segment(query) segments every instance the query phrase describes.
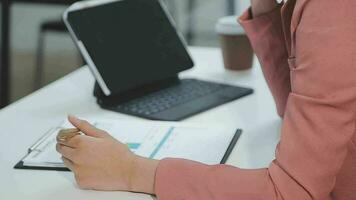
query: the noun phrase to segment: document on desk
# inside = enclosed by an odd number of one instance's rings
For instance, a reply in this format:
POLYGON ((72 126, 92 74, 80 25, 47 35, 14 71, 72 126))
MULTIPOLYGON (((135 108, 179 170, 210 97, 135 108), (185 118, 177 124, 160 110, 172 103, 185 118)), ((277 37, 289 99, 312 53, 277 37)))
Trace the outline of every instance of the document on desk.
MULTIPOLYGON (((138 155, 153 159, 174 158, 180 158, 193 160, 207 164, 215 164, 224 163, 235 145, 242 131, 234 128, 227 128, 216 126, 205 127, 191 124, 187 124, 164 122, 146 122, 110 120, 103 119, 101 120, 88 120, 96 127, 106 131, 119 141, 127 145, 131 151, 138 155)), ((14 167, 20 169, 32 169, 67 170, 62 162, 60 154, 56 152, 55 147, 57 134, 61 129, 72 128, 69 122, 65 122, 49 131, 30 148, 27 156, 14 167)))

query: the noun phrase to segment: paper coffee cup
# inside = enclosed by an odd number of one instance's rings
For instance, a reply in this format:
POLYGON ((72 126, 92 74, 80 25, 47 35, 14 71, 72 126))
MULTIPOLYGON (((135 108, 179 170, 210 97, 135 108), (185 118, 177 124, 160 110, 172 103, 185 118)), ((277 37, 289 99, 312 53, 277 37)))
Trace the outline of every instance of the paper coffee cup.
POLYGON ((221 47, 222 51, 225 68, 232 70, 243 70, 248 69, 252 67, 253 59, 253 50, 243 28, 237 21, 237 16, 230 16, 222 18, 218 21, 216 27, 216 32, 219 34, 221 47))

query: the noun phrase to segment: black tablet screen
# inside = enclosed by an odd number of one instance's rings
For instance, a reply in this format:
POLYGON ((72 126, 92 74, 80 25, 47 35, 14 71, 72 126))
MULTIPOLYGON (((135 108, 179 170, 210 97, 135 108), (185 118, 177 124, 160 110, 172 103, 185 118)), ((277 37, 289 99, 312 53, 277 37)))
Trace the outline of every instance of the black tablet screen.
POLYGON ((122 0, 96 6, 69 12, 67 18, 78 39, 82 41, 107 86, 113 94, 121 93, 156 81, 171 77, 184 70, 192 67, 193 63, 175 29, 169 20, 161 6, 157 0, 122 0))

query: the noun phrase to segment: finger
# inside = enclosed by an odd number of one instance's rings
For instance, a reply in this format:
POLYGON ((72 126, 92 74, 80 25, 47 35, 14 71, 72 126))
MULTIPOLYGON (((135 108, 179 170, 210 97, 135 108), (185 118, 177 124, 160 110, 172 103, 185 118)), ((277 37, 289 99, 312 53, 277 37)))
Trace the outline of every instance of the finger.
POLYGON ((80 130, 76 128, 72 128, 74 129, 63 129, 58 132, 57 137, 56 136, 57 141, 65 141, 75 136, 80 135, 80 130))
POLYGON ((72 161, 64 157, 62 157, 62 160, 65 166, 71 170, 73 173, 75 169, 74 164, 72 161))
POLYGON ((60 144, 74 149, 75 148, 77 147, 76 143, 77 138, 75 139, 73 138, 78 137, 81 135, 77 135, 79 136, 75 136, 64 141, 65 140, 59 140, 57 137, 57 144, 60 144))
POLYGON ((57 152, 61 154, 63 156, 73 161, 74 161, 75 157, 74 154, 75 156, 75 149, 69 147, 64 145, 60 144, 57 143, 56 148, 57 152))
POLYGON ((79 135, 77 136, 76 136, 65 141, 58 141, 58 143, 63 144, 61 145, 67 146, 71 148, 76 149, 80 148, 85 147, 86 144, 88 143, 89 139, 94 139, 96 138, 89 137, 85 135, 79 135))
POLYGON ((79 119, 71 115, 67 117, 69 118, 68 119, 71 124, 82 131, 85 134, 89 136, 101 138, 107 136, 106 132, 102 130, 98 129, 92 125, 88 122, 84 120, 79 119))
POLYGON ((78 135, 71 138, 66 139, 68 140, 59 140, 57 137, 57 143, 68 147, 75 148, 79 145, 77 145, 78 142, 78 138, 76 138, 81 136, 82 135, 78 135))

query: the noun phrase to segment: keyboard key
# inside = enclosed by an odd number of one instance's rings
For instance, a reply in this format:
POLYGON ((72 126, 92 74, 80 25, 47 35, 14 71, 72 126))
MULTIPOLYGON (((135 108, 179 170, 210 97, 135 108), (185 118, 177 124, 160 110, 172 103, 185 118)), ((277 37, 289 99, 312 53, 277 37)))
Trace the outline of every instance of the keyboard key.
POLYGON ((184 103, 186 103, 200 97, 208 95, 218 91, 223 88, 227 87, 227 86, 214 83, 188 79, 183 81, 179 84, 153 93, 144 97, 133 100, 119 106, 117 108, 128 112, 146 115, 149 115, 161 112, 184 103))

